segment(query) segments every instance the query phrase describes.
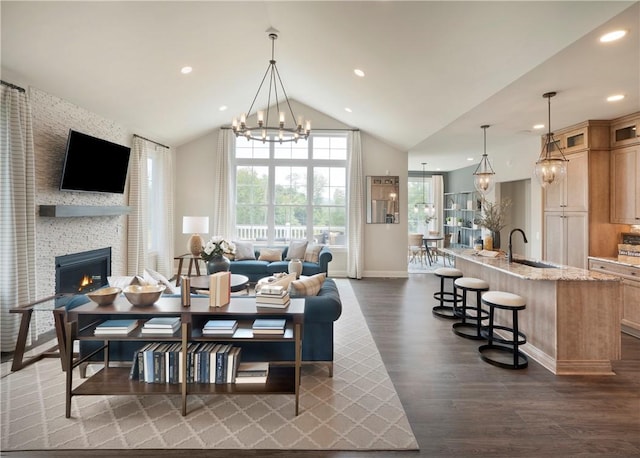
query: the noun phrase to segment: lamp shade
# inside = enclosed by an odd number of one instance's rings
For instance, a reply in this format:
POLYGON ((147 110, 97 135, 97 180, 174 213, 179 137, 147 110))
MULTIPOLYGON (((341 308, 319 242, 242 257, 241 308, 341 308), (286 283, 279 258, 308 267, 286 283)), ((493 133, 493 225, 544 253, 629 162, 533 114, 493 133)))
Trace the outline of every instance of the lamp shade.
POLYGON ((183 234, 207 234, 209 231, 209 217, 203 216, 183 216, 183 234))

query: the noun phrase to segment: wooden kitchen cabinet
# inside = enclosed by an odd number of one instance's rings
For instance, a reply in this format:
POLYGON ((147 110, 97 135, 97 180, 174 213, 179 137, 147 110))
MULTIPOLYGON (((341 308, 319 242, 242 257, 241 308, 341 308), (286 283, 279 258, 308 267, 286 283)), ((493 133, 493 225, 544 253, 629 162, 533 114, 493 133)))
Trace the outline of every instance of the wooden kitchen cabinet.
POLYGON ((605 273, 618 276, 623 279, 623 311, 621 319, 621 325, 622 331, 635 337, 640 338, 640 267, 618 262, 614 260, 598 259, 591 258, 589 261, 589 270, 605 273))
POLYGON ((545 212, 544 219, 544 224, 545 234, 553 234, 545 238, 544 252, 543 256, 545 260, 554 263, 587 269, 588 244, 589 236, 589 224, 587 212, 545 212))
POLYGON ((586 121, 557 131, 565 156, 568 160, 566 177, 560 182, 544 187, 543 201, 544 217, 543 250, 544 259, 566 265, 586 269, 588 265, 587 256, 617 256, 617 239, 621 228, 610 223, 610 121, 586 121))
POLYGON ((588 174, 589 172, 588 159, 588 151, 584 150, 581 152, 565 156, 568 160, 567 167, 567 174, 564 180, 557 184, 548 186, 545 190, 545 211, 588 211, 589 185, 588 174))
POLYGON ((631 114, 613 121, 610 129, 611 143, 610 145, 612 149, 636 144, 640 143, 640 112, 631 114))
POLYGON ((611 222, 621 224, 640 224, 640 143, 639 145, 631 146, 612 150, 611 155, 611 222))

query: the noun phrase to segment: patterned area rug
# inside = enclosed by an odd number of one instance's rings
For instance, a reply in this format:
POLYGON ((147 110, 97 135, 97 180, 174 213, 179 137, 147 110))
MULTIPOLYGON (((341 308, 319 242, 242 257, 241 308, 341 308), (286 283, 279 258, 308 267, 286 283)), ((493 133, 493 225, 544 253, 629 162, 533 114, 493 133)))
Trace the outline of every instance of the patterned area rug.
POLYGON ((294 417, 294 396, 288 395, 188 396, 188 416, 180 416, 180 396, 85 396, 72 398, 72 418, 66 419, 64 415, 64 376, 57 359, 46 359, 3 378, 1 385, 2 450, 101 449, 161 448, 170 449, 202 449, 213 448, 236 449, 350 450, 418 450, 418 445, 401 404, 370 333, 348 280, 338 279, 344 312, 335 325, 335 351, 334 378, 329 378, 325 367, 305 366, 303 372, 299 416, 294 417))

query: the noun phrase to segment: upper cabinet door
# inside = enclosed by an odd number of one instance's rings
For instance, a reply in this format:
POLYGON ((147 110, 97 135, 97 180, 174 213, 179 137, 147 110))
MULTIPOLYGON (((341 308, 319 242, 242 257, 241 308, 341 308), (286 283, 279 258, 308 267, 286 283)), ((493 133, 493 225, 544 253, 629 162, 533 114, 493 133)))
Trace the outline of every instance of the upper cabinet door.
POLYGON ((617 148, 640 143, 640 115, 636 114, 630 116, 619 122, 617 122, 611 126, 611 148, 617 148))
POLYGON ((566 177, 559 183, 548 186, 545 190, 545 202, 544 207, 545 211, 588 211, 588 151, 581 152, 565 156, 568 160, 566 177))
POLYGON ((640 145, 616 149, 611 152, 611 211, 610 215, 612 223, 629 224, 640 224, 640 145))

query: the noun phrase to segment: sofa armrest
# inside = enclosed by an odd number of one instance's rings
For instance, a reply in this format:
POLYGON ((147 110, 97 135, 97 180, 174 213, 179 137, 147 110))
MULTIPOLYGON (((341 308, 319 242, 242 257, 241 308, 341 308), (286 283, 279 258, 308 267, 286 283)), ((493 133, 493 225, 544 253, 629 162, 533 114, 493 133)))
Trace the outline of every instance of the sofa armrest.
POLYGON ((332 260, 332 254, 329 247, 325 245, 321 250, 319 254, 319 257, 318 262, 320 267, 320 271, 326 273, 328 273, 328 265, 332 260))
POLYGON ((333 279, 326 279, 318 295, 305 297, 305 322, 331 322, 335 321, 340 317, 342 310, 342 306, 341 301, 337 287, 333 279))

